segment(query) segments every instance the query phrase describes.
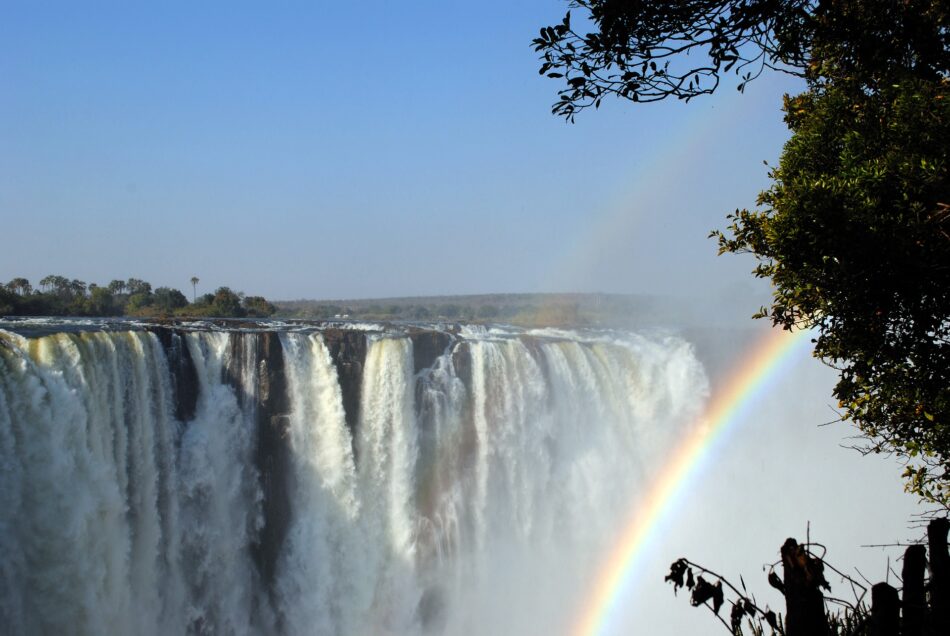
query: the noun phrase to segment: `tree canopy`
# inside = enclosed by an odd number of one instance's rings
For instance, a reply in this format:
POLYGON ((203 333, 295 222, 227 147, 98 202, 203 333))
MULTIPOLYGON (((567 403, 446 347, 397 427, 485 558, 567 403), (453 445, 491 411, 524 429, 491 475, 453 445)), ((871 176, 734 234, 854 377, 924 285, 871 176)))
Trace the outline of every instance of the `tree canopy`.
POLYGON ((40 280, 40 288, 33 288, 28 279, 17 277, 0 287, 0 315, 113 316, 124 315, 143 316, 165 316, 242 317, 267 317, 276 313, 276 307, 261 296, 245 296, 226 287, 219 287, 215 293, 200 297, 193 303, 188 303, 186 296, 178 289, 162 287, 153 290, 151 284, 140 279, 112 280, 106 287, 57 275, 49 275, 40 280))
POLYGON ((846 419, 854 420, 873 441, 873 451, 891 451, 922 462, 908 469, 911 488, 928 499, 946 503, 950 500, 950 287, 950 245, 948 151, 950 147, 950 84, 946 81, 905 80, 871 95, 835 85, 785 100, 786 120, 794 134, 772 174, 773 186, 760 195, 758 210, 737 210, 727 234, 718 234, 721 252, 750 252, 760 261, 754 275, 773 281, 773 303, 759 314, 785 327, 818 328, 814 353, 842 371, 835 392, 846 419))
POLYGON ((532 44, 541 55, 540 73, 564 82, 552 111, 573 121, 576 114, 590 107, 598 107, 604 97, 614 95, 636 102, 651 102, 671 98, 687 100, 716 91, 724 74, 735 73, 739 91, 768 68, 811 78, 851 75, 872 83, 891 73, 896 65, 919 74, 947 73, 948 13, 947 3, 924 0, 869 0, 862 2, 843 0, 689 0, 674 2, 647 2, 628 0, 573 0, 569 6, 582 11, 585 29, 577 29, 570 10, 560 24, 544 27, 532 44))
POLYGON ((585 11, 589 33, 574 31, 569 12, 560 25, 544 28, 533 44, 541 54, 541 72, 566 82, 552 111, 569 119, 611 94, 637 102, 674 98, 687 100, 715 91, 723 74, 735 71, 740 89, 768 68, 796 74, 807 80, 805 93, 784 98, 785 119, 792 134, 756 208, 735 211, 725 232, 714 232, 722 252, 751 252, 759 262, 753 273, 773 282, 773 299, 759 314, 786 328, 816 328, 815 355, 841 371, 835 390, 844 418, 855 422, 871 441, 871 450, 893 452, 908 460, 908 487, 929 501, 950 505, 950 157, 950 4, 934 0, 702 1, 655 3, 613 0, 572 1, 571 6, 585 11))

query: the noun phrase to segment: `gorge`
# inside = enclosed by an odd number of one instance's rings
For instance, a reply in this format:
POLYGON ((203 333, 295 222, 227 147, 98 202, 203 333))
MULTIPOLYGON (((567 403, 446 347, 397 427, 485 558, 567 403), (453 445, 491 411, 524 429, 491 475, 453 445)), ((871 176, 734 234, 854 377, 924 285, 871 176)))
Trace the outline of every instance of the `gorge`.
POLYGON ((9 634, 399 634, 562 633, 615 528, 679 434, 690 425, 708 392, 707 378, 691 344, 667 332, 525 329, 448 324, 240 323, 8 320, 0 328, 0 601, 9 634))

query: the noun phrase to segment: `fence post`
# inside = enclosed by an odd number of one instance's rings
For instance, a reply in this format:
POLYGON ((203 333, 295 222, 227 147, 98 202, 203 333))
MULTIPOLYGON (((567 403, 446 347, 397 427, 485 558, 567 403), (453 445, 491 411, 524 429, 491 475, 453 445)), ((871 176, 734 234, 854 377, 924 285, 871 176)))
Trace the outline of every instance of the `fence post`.
POLYGON ((903 590, 902 595, 903 618, 902 623, 902 636, 923 636, 927 613, 926 596, 924 584, 924 579, 926 564, 926 549, 924 545, 910 545, 905 552, 902 571, 903 590))
POLYGON ((823 595, 818 586, 826 584, 821 561, 808 555, 803 546, 799 545, 795 539, 789 537, 781 548, 784 579, 784 592, 786 599, 786 613, 785 620, 786 636, 828 636, 828 626, 825 612, 823 595))
POLYGON ((882 582, 872 586, 871 595, 871 609, 870 636, 899 636, 900 628, 900 603, 897 590, 889 584, 882 582))
POLYGON ((950 520, 943 518, 931 520, 928 526, 928 538, 931 574, 930 587, 930 623, 928 633, 935 636, 945 636, 950 633, 950 555, 948 551, 947 536, 950 529, 950 520))

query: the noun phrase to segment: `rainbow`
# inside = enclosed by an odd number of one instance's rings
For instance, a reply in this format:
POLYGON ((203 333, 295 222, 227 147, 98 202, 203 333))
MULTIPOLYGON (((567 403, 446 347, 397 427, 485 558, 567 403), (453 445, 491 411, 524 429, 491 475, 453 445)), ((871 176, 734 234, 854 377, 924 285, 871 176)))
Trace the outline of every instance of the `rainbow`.
POLYGON ((571 633, 576 636, 598 636, 606 634, 621 606, 625 593, 634 582, 634 571, 665 520, 675 508, 676 502, 711 454, 717 442, 744 416, 794 359, 794 354, 808 344, 810 332, 802 331, 793 333, 774 329, 753 346, 721 389, 717 391, 687 438, 673 451, 671 460, 656 477, 645 498, 640 502, 594 580, 594 586, 571 633))

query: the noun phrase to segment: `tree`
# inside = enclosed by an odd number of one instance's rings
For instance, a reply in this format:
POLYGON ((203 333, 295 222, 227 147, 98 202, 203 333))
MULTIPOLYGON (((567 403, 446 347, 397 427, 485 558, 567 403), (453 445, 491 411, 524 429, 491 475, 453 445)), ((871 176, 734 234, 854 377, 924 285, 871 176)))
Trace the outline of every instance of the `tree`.
POLYGON ((461 308, 456 304, 444 304, 439 307, 439 315, 446 318, 450 319, 454 319, 458 317, 461 313, 461 308))
POLYGON ((51 293, 65 297, 70 297, 72 293, 69 279, 59 275, 49 275, 40 280, 40 284, 46 293, 51 293))
POLYGON ((80 297, 85 297, 87 290, 87 284, 83 281, 76 279, 72 279, 68 284, 68 288, 70 295, 75 298, 80 297))
POLYGON ((241 304, 242 299, 240 295, 234 292, 229 287, 219 287, 215 292, 212 301, 213 315, 220 317, 241 317, 246 314, 241 304))
POLYGON ((22 277, 18 277, 11 280, 6 287, 11 291, 21 296, 32 294, 32 287, 28 280, 22 277))
POLYGON ((772 280, 773 303, 758 314, 785 328, 816 328, 815 355, 841 371, 836 390, 844 419, 853 420, 869 438, 871 451, 895 452, 908 461, 908 487, 926 499, 950 506, 950 173, 950 85, 950 6, 934 0, 704 1, 657 3, 593 0, 570 3, 588 12, 595 29, 583 35, 573 30, 569 14, 560 25, 545 28, 533 43, 542 56, 541 72, 567 82, 552 110, 570 120, 611 93, 636 102, 692 98, 715 91, 722 74, 735 69, 740 90, 766 68, 798 74, 807 80, 806 93, 785 99, 785 118, 793 135, 771 175, 774 185, 760 196, 757 210, 737 210, 726 233, 715 232, 721 252, 750 252, 760 261, 753 274, 772 280))
POLYGON ((129 295, 134 295, 141 294, 150 295, 152 292, 151 284, 143 280, 134 278, 130 278, 125 282, 125 287, 129 295))
POLYGON ((273 315, 278 309, 263 297, 259 296, 246 296, 243 301, 243 305, 246 310, 247 315, 257 317, 267 317, 273 315))
POLYGON ((0 317, 7 315, 15 315, 17 307, 18 301, 17 295, 4 287, 0 287, 0 317))
POLYGON ((53 275, 49 275, 41 279, 39 283, 44 292, 48 292, 52 289, 53 281, 55 277, 53 275))
POLYGON ((109 288, 96 286, 94 289, 90 284, 91 290, 88 305, 90 314, 96 316, 105 316, 114 315, 116 312, 113 296, 109 288))
POLYGON ((736 73, 739 91, 768 68, 806 77, 854 76, 871 84, 889 74, 895 65, 933 74, 947 73, 948 13, 945 3, 929 0, 866 0, 860 3, 843 0, 689 0, 674 2, 633 2, 629 0, 572 0, 570 7, 584 11, 596 29, 582 34, 573 28, 570 10, 560 24, 543 28, 532 44, 542 54, 539 72, 566 83, 551 111, 573 121, 576 114, 588 108, 598 107, 604 97, 614 95, 636 102, 651 102, 671 98, 687 100, 716 91, 723 73, 736 73))
POLYGON ((125 293, 126 289, 126 285, 125 281, 118 279, 114 279, 109 283, 108 288, 113 295, 117 295, 125 293))
POLYGON ((154 296, 150 293, 139 292, 130 294, 125 305, 125 313, 130 314, 149 313, 151 312, 144 311, 152 307, 154 303, 154 296))
POLYGON ((153 303, 155 307, 163 313, 168 314, 172 313, 176 309, 186 306, 188 303, 186 298, 179 290, 166 287, 158 287, 153 294, 154 299, 153 303))
POLYGON ((656 3, 615 0, 577 0, 570 3, 571 7, 586 10, 596 30, 586 33, 574 31, 570 10, 560 24, 543 28, 533 44, 542 55, 541 73, 564 81, 567 86, 558 92, 559 99, 552 108, 553 112, 573 121, 575 114, 592 106, 599 107, 604 96, 615 95, 637 102, 654 102, 670 97, 687 100, 713 92, 718 88, 721 74, 734 69, 741 78, 740 88, 767 68, 777 68, 793 72, 804 67, 809 12, 815 3, 802 1, 780 2, 765 0, 702 0, 656 3))
POLYGON ((193 302, 197 302, 196 290, 196 286, 198 282, 200 282, 198 277, 196 276, 192 276, 190 280, 191 283, 193 287, 193 302))
POLYGON ((950 84, 944 80, 933 82, 908 80, 870 95, 834 85, 786 100, 786 119, 794 134, 772 174, 773 186, 760 196, 761 209, 736 211, 727 234, 717 233, 721 252, 751 252, 759 261, 754 275, 771 279, 774 289, 772 303, 759 314, 786 328, 817 328, 815 353, 842 372, 834 391, 846 419, 853 420, 872 441, 871 451, 892 451, 913 461, 906 474, 911 489, 929 500, 950 503, 950 226, 947 203, 950 199, 950 84))
POLYGON ((485 305, 480 305, 477 310, 476 316, 480 319, 491 319, 497 317, 499 313, 498 307, 494 305, 487 304, 485 305))

